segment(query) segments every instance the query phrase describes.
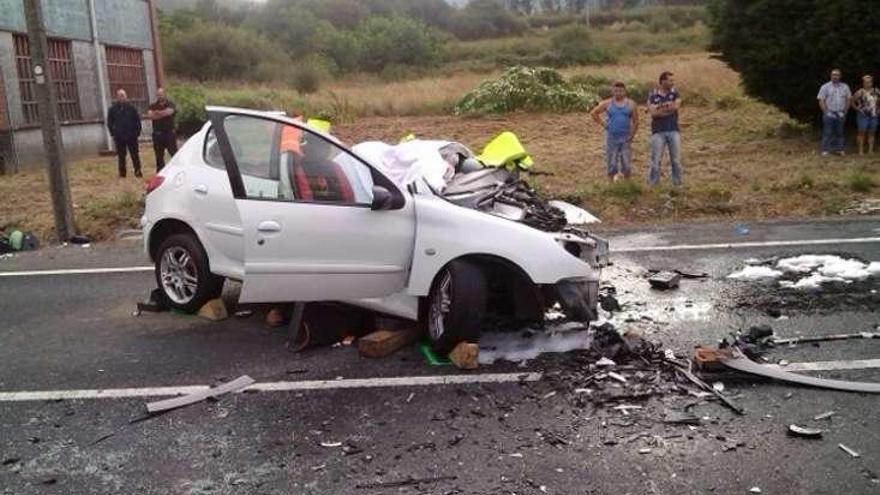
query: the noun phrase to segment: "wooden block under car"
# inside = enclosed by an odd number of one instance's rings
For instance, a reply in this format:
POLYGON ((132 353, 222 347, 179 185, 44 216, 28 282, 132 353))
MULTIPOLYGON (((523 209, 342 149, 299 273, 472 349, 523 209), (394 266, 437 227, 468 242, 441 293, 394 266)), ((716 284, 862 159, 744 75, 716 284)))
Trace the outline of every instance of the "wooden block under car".
POLYGON ((218 298, 209 301, 201 307, 198 313, 198 316, 213 321, 220 321, 228 318, 228 313, 222 298, 218 298))
POLYGON ((380 330, 371 333, 357 340, 357 348, 360 355, 369 358, 378 358, 387 357, 402 348, 413 343, 417 337, 417 332, 413 329, 407 329, 398 331, 380 330))
POLYGON ((678 287, 679 283, 681 279, 681 275, 677 273, 668 271, 663 271, 655 274, 648 279, 649 282, 652 288, 660 290, 669 290, 678 287))
POLYGON ((455 346, 448 356, 450 360, 457 368, 465 370, 477 369, 478 365, 479 347, 477 344, 466 342, 461 342, 455 346))

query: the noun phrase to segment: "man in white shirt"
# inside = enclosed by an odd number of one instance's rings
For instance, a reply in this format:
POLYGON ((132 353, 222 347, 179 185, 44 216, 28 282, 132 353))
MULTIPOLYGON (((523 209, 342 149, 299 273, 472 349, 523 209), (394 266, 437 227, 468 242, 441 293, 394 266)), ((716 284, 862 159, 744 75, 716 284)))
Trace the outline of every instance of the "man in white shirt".
POLYGON ((821 155, 826 156, 833 153, 844 156, 844 125, 847 113, 852 103, 852 95, 849 86, 841 81, 841 72, 838 68, 831 71, 831 80, 822 85, 817 96, 818 102, 823 115, 822 124, 821 155))

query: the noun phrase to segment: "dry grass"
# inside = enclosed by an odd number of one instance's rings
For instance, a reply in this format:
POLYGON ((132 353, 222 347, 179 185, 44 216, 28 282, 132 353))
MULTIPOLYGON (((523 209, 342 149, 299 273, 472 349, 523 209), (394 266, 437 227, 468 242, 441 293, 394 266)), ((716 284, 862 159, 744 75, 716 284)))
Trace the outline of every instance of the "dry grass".
MULTIPOLYGON (((376 77, 360 76, 331 84, 318 93, 303 98, 306 108, 330 108, 345 121, 355 117, 383 116, 447 115, 457 100, 486 79, 497 77, 501 71, 488 72, 459 72, 435 77, 393 82, 383 82, 376 77)), ((637 57, 629 62, 604 66, 573 67, 561 71, 568 76, 590 74, 603 75, 613 79, 649 81, 655 81, 662 71, 671 70, 675 73, 685 96, 694 96, 702 100, 706 98, 741 95, 738 76, 722 63, 703 52, 687 54, 637 57)))
MULTIPOLYGON (((136 228, 143 209, 143 179, 134 178, 130 168, 127 179, 117 178, 115 157, 99 157, 68 164, 69 180, 77 231, 97 240, 112 239, 120 228, 136 228)), ((0 177, 0 196, 3 200, 0 204, 0 231, 14 228, 34 232, 42 242, 55 239, 51 200, 48 191, 48 182, 44 169, 30 169, 8 177, 0 177)), ((154 170, 152 151, 143 147, 141 157, 145 171, 154 170)))

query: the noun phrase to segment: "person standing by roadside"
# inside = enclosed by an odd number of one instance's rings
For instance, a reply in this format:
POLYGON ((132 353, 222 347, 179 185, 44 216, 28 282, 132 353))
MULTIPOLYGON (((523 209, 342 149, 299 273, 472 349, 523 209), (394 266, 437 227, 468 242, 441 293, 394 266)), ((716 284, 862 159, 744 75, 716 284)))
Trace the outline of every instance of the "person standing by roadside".
POLYGON ((137 110, 127 99, 127 94, 123 89, 119 89, 116 94, 116 100, 109 110, 107 117, 107 125, 116 146, 118 162, 118 173, 120 178, 126 177, 126 151, 131 157, 135 177, 142 177, 141 165, 138 146, 138 139, 142 130, 140 116, 137 110))
POLYGON ((175 118, 176 108, 173 102, 167 99, 164 88, 159 87, 156 93, 157 98, 155 102, 150 105, 146 116, 151 120, 153 129, 152 138, 156 162, 156 172, 161 171, 165 164, 164 158, 166 149, 172 158, 177 151, 177 141, 175 131, 175 118))
POLYGON ((610 181, 615 180, 620 172, 627 180, 631 175, 631 143, 636 133, 639 121, 635 102, 627 97, 625 85, 621 82, 615 82, 611 89, 612 96, 598 104, 590 113, 595 122, 602 126, 606 131, 606 170, 610 181), (606 114, 604 120, 600 117, 602 113, 606 114))
POLYGON ((852 106, 857 113, 858 137, 859 155, 864 154, 864 146, 867 141, 869 154, 874 152, 875 137, 878 125, 878 115, 880 115, 880 90, 874 87, 872 75, 865 75, 862 79, 862 88, 857 91, 853 96, 852 106))
POLYGON ((671 178, 673 185, 680 186, 682 182, 681 175, 681 140, 678 120, 679 110, 681 106, 681 99, 675 87, 673 73, 666 71, 659 76, 659 86, 651 92, 648 98, 648 112, 651 116, 650 160, 648 182, 651 186, 659 183, 660 165, 664 151, 668 148, 671 165, 671 178))
POLYGON ((844 125, 847 112, 852 102, 852 95, 849 86, 841 81, 842 72, 838 69, 832 69, 830 76, 830 81, 821 86, 817 97, 822 114, 822 128, 821 151, 822 156, 827 156, 832 153, 844 156, 844 125))

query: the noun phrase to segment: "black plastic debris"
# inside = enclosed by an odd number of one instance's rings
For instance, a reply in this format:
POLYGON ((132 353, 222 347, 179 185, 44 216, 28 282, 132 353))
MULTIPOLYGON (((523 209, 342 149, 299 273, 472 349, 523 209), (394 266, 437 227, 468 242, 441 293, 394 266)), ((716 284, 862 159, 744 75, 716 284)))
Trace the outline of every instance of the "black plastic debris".
POLYGON ((162 301, 160 294, 160 289, 156 288, 151 291, 148 300, 144 302, 138 302, 136 314, 139 314, 143 312, 151 312, 156 313, 168 310, 168 308, 162 301))
POLYGON ((79 234, 75 234, 70 237, 69 241, 71 244, 80 245, 88 244, 91 242, 90 238, 84 235, 79 234))
POLYGON ((659 290, 669 290, 677 288, 682 277, 677 273, 669 271, 661 271, 651 276, 648 280, 652 288, 659 290))
POLYGON ((692 413, 684 411, 667 411, 664 418, 664 423, 679 425, 700 425, 700 418, 692 413))
POLYGON ((598 296, 598 301, 601 308, 606 311, 613 312, 621 311, 622 307, 616 297, 616 287, 601 287, 598 296))

